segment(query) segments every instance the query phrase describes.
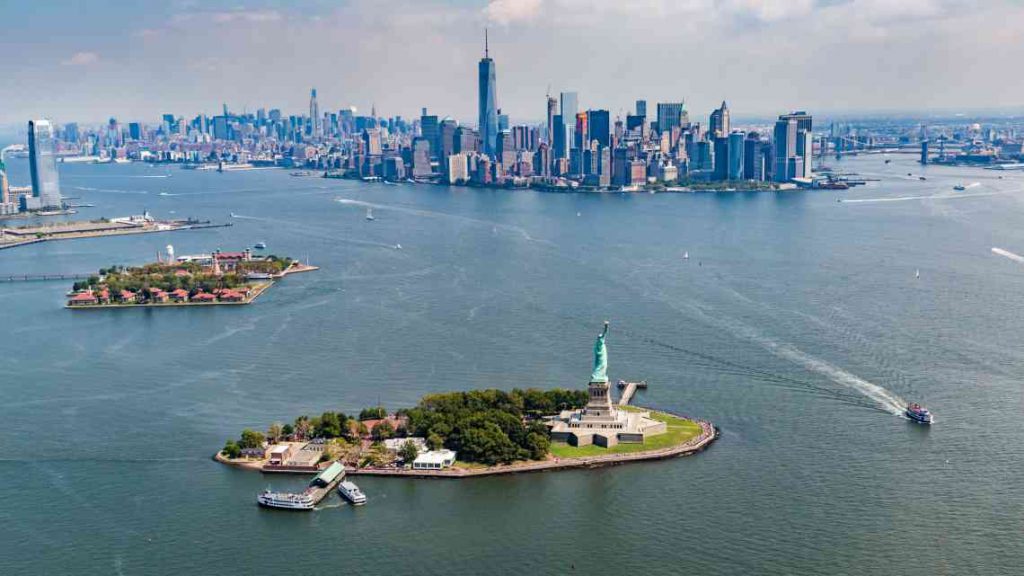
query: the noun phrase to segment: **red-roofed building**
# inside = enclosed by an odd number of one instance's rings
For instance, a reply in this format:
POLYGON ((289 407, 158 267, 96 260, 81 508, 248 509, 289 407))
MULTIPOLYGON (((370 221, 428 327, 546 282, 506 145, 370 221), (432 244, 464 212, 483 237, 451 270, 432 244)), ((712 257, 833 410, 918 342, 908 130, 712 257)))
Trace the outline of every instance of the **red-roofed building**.
POLYGON ((91 291, 80 292, 71 296, 68 300, 68 306, 81 306, 98 304, 99 301, 95 294, 91 291))
POLYGON ((137 303, 138 299, 137 295, 135 293, 128 290, 122 290, 118 295, 118 300, 123 303, 137 303))
POLYGON ((155 302, 167 302, 169 298, 168 294, 164 291, 158 288, 151 288, 149 291, 151 300, 155 302))
POLYGON ((216 301, 216 296, 210 293, 200 292, 191 297, 191 301, 194 302, 208 303, 216 301))
POLYGON ((230 290, 225 290, 220 293, 219 298, 221 301, 228 302, 242 302, 244 299, 244 297, 241 293, 230 290))
POLYGON ((169 293, 169 298, 175 302, 187 302, 189 298, 188 297, 188 292, 183 289, 177 289, 169 293))
POLYGON ((110 303, 110 294, 108 288, 103 288, 97 295, 99 302, 104 303, 110 303))

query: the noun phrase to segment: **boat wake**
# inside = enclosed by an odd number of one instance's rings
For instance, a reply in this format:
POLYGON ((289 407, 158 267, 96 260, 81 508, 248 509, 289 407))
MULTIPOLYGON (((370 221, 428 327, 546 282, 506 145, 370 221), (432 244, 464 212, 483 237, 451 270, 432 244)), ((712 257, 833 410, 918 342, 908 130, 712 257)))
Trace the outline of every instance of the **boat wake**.
POLYGON ((814 357, 792 346, 769 341, 759 343, 767 347, 774 354, 802 365, 807 370, 821 374, 836 383, 852 389, 873 401, 885 410, 895 415, 901 415, 906 405, 905 401, 894 393, 883 387, 868 381, 823 360, 814 357))
POLYGON ((912 196, 890 197, 881 198, 842 199, 842 204, 865 203, 883 203, 892 202, 915 201, 943 200, 972 198, 992 196, 1003 194, 1000 192, 987 192, 985 193, 963 194, 945 194, 912 196))
POLYGON ((375 210, 399 212, 423 217, 452 219, 472 224, 489 226, 495 229, 500 229, 518 234, 527 241, 553 245, 550 241, 532 237, 526 230, 518 226, 467 217, 454 214, 405 207, 393 205, 373 203, 359 200, 337 197, 335 201, 344 205, 358 206, 375 210))
POLYGON ((1024 263, 1024 256, 1017 254, 1001 248, 996 247, 992 247, 991 252, 998 255, 1003 256, 1009 259, 1019 263, 1024 263))

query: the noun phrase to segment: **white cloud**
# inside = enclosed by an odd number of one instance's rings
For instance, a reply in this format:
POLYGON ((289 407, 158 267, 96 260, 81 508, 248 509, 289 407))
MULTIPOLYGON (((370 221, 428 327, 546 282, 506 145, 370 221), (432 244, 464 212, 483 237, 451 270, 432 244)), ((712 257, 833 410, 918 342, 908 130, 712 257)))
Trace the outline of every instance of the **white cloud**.
POLYGON ((62 61, 61 64, 65 66, 86 66, 94 64, 100 60, 99 55, 94 52, 83 51, 74 53, 72 56, 62 61))
POLYGON ((242 22, 258 23, 279 21, 283 18, 280 12, 273 10, 252 11, 246 10, 236 10, 238 11, 217 12, 210 15, 211 19, 215 22, 219 23, 242 22))
POLYGON ((530 21, 536 19, 541 13, 543 6, 543 0, 492 0, 484 9, 484 13, 488 20, 500 24, 507 24, 530 21))
POLYGON ((722 3, 722 7, 727 13, 743 17, 750 17, 763 22, 773 22, 805 16, 815 8, 813 0, 727 0, 722 3))

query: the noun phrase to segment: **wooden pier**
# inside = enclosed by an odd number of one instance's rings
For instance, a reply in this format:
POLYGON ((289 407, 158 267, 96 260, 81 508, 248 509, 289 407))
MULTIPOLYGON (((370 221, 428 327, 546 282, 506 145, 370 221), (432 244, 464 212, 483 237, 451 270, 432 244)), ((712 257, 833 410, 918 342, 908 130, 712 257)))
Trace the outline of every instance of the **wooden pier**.
POLYGON ((97 274, 61 273, 53 273, 51 274, 4 274, 0 275, 0 282, 40 281, 73 280, 86 279, 97 274))

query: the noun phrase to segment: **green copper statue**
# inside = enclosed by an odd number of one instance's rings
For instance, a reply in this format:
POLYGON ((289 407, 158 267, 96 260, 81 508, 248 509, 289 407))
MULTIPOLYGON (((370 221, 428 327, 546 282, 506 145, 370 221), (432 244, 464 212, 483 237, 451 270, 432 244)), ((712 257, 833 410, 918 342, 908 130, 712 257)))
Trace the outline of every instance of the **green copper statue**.
POLYGON ((609 322, 605 321, 602 333, 597 338, 594 348, 594 366, 591 378, 591 382, 608 383, 607 370, 607 349, 605 344, 605 340, 609 327, 609 322))

